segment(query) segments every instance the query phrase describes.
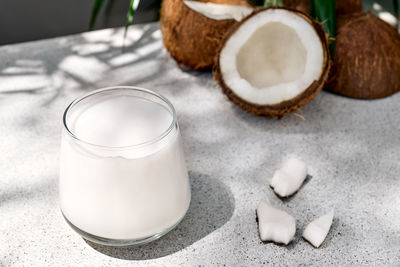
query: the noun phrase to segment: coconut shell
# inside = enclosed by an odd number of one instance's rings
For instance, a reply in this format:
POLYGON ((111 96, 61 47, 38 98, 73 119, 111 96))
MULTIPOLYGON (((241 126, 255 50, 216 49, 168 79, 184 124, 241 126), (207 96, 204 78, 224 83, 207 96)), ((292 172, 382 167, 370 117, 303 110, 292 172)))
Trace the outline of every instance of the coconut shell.
POLYGON ((363 4, 362 6, 363 2, 362 0, 336 0, 336 14, 338 17, 343 16, 350 15, 350 14, 362 12, 363 4))
POLYGON ((354 98, 371 99, 386 97, 400 90, 400 36, 394 27, 391 26, 371 13, 359 13, 347 18, 346 23, 339 27, 336 39, 335 54, 335 61, 327 88, 333 92, 354 98))
MULTIPOLYGON (((290 100, 284 101, 278 104, 272 105, 260 105, 249 102, 234 93, 225 82, 222 75, 220 65, 220 61, 219 59, 222 49, 231 36, 238 30, 240 26, 253 16, 269 8, 262 8, 257 10, 237 24, 232 27, 224 39, 222 43, 215 62, 213 71, 215 79, 222 89, 223 93, 234 103, 243 109, 256 115, 271 117, 277 117, 279 118, 286 114, 294 112, 307 104, 320 92, 328 78, 330 67, 330 60, 327 36, 321 24, 311 19, 308 15, 296 10, 285 8, 280 9, 285 9, 295 13, 311 24, 314 28, 322 43, 324 54, 323 69, 318 80, 316 80, 301 94, 290 100)), ((276 9, 279 7, 271 7, 270 8, 276 9)))
MULTIPOLYGON (((357 13, 362 11, 362 0, 336 0, 336 13, 337 17, 345 16, 350 14, 357 13)), ((304 13, 308 14, 310 13, 311 5, 311 0, 284 0, 283 3, 284 6, 290 8, 296 9, 304 13)))
MULTIPOLYGON (((184 4, 182 0, 163 0, 161 10, 161 17, 160 21, 162 34, 165 47, 172 57, 176 60, 178 64, 197 70, 211 68, 220 43, 230 27, 238 22, 232 19, 222 20, 215 20, 207 17, 191 9, 184 4)), ((221 4, 247 4, 242 0, 213 0, 211 1, 201 0, 201 2, 211 2, 221 4)))
POLYGON ((308 14, 310 13, 311 5, 311 0, 284 0, 283 3, 284 7, 295 9, 302 12, 306 14, 308 14))
POLYGON ((348 19, 347 18, 353 14, 362 12, 363 6, 363 1, 361 0, 336 0, 336 24, 337 28, 338 28, 344 24, 348 19))

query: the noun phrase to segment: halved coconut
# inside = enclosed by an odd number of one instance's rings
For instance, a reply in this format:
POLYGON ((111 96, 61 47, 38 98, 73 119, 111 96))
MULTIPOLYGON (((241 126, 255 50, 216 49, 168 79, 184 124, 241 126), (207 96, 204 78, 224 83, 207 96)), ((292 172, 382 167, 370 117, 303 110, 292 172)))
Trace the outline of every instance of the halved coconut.
POLYGON ((276 116, 281 116, 287 113, 293 112, 306 104, 313 99, 322 88, 328 76, 330 65, 326 34, 321 26, 306 15, 300 12, 283 8, 268 8, 258 10, 233 27, 222 44, 215 64, 214 77, 230 100, 244 109, 257 115, 276 116))
POLYGON ((180 64, 196 70, 210 68, 217 53, 220 43, 230 27, 252 12, 253 10, 245 0, 214 0, 209 2, 203 1, 164 0, 162 4, 161 13, 161 29, 163 36, 164 45, 172 57, 180 64))

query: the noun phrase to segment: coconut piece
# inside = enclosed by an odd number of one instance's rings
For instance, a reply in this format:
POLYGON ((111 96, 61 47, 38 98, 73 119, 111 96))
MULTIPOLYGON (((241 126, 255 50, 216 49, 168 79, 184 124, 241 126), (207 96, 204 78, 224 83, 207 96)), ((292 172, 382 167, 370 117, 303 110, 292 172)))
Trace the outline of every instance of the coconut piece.
POLYGON ((163 0, 161 10, 161 19, 160 21, 164 44, 171 57, 175 59, 178 64, 197 70, 210 68, 213 63, 219 47, 222 40, 231 26, 237 23, 236 19, 240 19, 243 15, 248 14, 254 10, 243 0, 212 0, 213 4, 203 1, 199 2, 178 0, 163 0), (234 7, 231 5, 241 5, 234 7))
POLYGON ((292 195, 299 190, 307 176, 307 167, 304 161, 297 156, 292 154, 285 158, 280 167, 274 174, 270 182, 270 186, 273 188, 275 193, 281 197, 287 197, 292 195))
POLYGON ((336 38, 335 55, 335 62, 327 88, 333 92, 354 98, 371 99, 386 97, 400 90, 400 36, 397 30, 371 13, 359 13, 348 17, 346 22, 339 26, 336 38))
POLYGON ((313 99, 322 88, 329 72, 329 56, 326 35, 320 24, 316 23, 306 15, 298 11, 281 8, 262 8, 254 12, 239 23, 234 25, 222 44, 217 58, 214 70, 214 77, 230 100, 244 109, 257 115, 274 116, 281 116, 287 113, 293 112, 306 104, 313 99))
POLYGON ((183 1, 188 7, 197 12, 207 17, 215 20, 219 20, 234 19, 237 21, 241 20, 252 12, 252 9, 246 6, 236 6, 223 4, 207 3, 200 2, 196 1, 183 1))
POLYGON ((334 210, 331 210, 330 212, 314 220, 307 225, 303 233, 303 238, 306 240, 315 247, 318 248, 322 243, 325 239, 330 229, 333 222, 334 214, 334 210))
POLYGON ((275 208, 264 202, 261 202, 258 206, 256 212, 258 220, 258 223, 260 238, 263 241, 271 241, 276 243, 288 245, 294 238, 295 232, 296 231, 295 220, 293 217, 284 211, 275 208))

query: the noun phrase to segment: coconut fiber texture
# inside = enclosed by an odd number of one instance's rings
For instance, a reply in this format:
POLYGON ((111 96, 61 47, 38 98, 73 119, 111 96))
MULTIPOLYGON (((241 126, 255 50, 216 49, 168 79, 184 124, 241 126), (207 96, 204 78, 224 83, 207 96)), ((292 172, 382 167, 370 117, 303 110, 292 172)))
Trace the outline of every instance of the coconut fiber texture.
MULTIPOLYGON (((161 15, 161 28, 164 45, 171 56, 176 60, 179 65, 183 65, 195 70, 207 69, 211 68, 219 46, 223 38, 231 27, 238 22, 232 19, 222 20, 214 20, 194 11, 185 5, 182 0, 165 0, 162 2, 161 15)), ((240 3, 245 4, 245 2, 236 0, 216 0, 211 2, 222 4, 236 4, 240 3)))
POLYGON ((336 15, 339 16, 343 16, 355 13, 361 12, 362 10, 362 0, 336 0, 336 15))
POLYGON ((400 90, 400 36, 394 28, 371 13, 359 13, 347 18, 347 21, 339 27, 336 41, 335 56, 335 60, 334 64, 327 88, 336 93, 355 98, 368 99, 380 98, 388 96, 400 90))
POLYGON ((224 81, 224 78, 221 72, 219 56, 222 49, 232 35, 234 35, 241 25, 258 13, 263 12, 272 8, 262 8, 254 12, 239 23, 232 27, 230 31, 225 38, 223 42, 214 66, 214 78, 218 83, 222 89, 223 93, 233 102, 245 110, 256 115, 281 117, 286 114, 295 112, 295 111, 309 103, 322 89, 328 77, 330 69, 330 58, 328 48, 327 36, 321 25, 302 12, 290 9, 286 9, 295 13, 313 26, 322 44, 324 53, 324 62, 321 74, 318 80, 316 80, 306 89, 299 95, 292 99, 273 105, 262 105, 251 103, 240 97, 233 92, 224 81))
POLYGON ((309 14, 311 7, 311 0, 284 0, 283 3, 285 7, 295 9, 307 14, 309 14))
MULTIPOLYGON (((362 0, 336 0, 336 14, 338 17, 360 12, 362 11, 362 0)), ((296 9, 304 13, 309 14, 311 9, 311 0, 284 0, 283 3, 285 7, 296 9)))

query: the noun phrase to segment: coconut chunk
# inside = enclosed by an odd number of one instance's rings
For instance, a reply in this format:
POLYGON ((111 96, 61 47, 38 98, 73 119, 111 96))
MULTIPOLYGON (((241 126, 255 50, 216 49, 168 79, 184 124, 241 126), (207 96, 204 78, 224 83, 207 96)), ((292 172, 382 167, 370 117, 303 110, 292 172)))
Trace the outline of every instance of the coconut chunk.
POLYGON ((296 229, 295 223, 295 219, 290 215, 284 211, 275 208, 264 202, 261 202, 258 206, 256 211, 258 220, 260 239, 263 241, 271 241, 277 243, 288 245, 294 238, 295 233, 296 229))
POLYGON ((234 19, 237 21, 241 21, 245 17, 251 13, 253 9, 247 6, 241 5, 229 5, 225 4, 207 3, 195 1, 183 1, 187 7, 209 18, 216 20, 234 19))
POLYGON ((299 190, 307 176, 307 167, 304 161, 297 156, 292 154, 285 158, 281 164, 280 168, 275 172, 270 182, 270 186, 272 187, 276 194, 282 197, 287 197, 292 195, 299 190))
POLYGON ((319 248, 322 243, 325 239, 330 229, 333 222, 334 212, 334 210, 331 210, 330 212, 314 220, 307 225, 302 235, 304 239, 311 243, 314 247, 319 248))

